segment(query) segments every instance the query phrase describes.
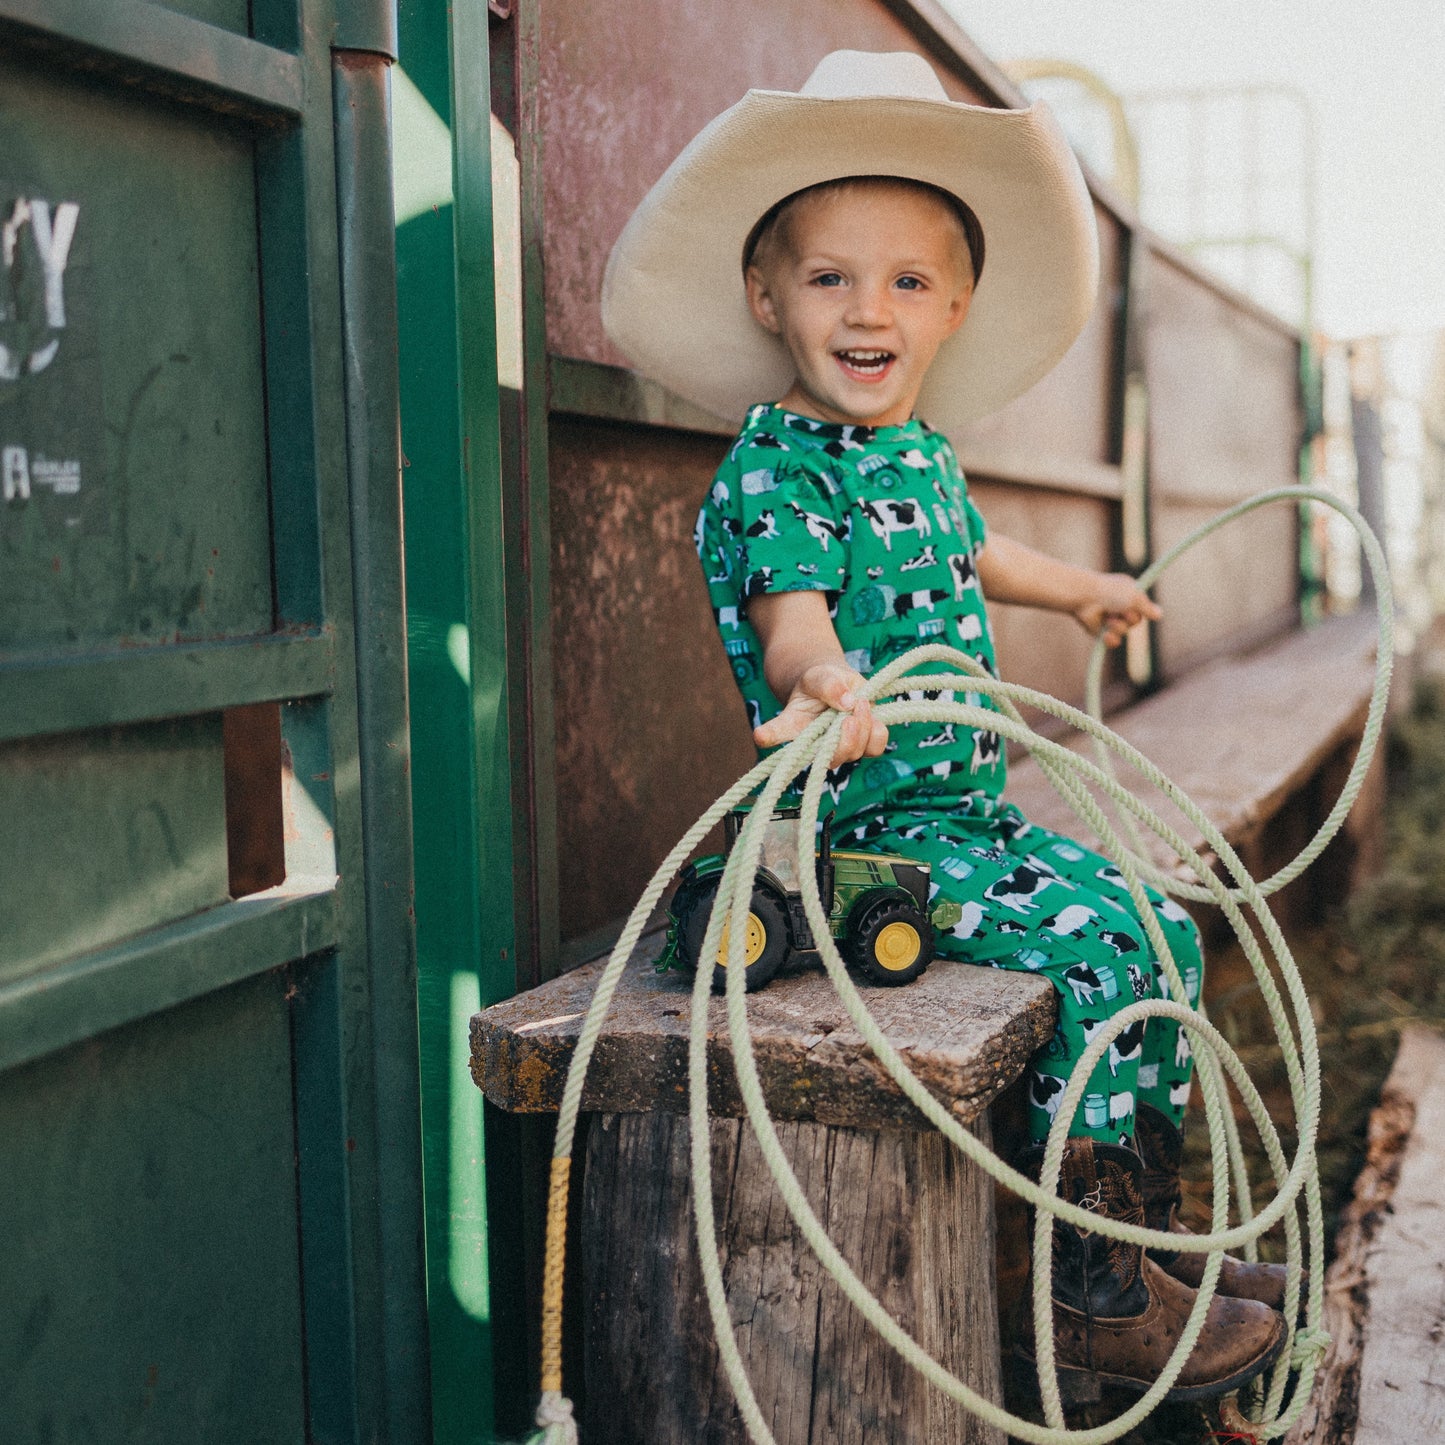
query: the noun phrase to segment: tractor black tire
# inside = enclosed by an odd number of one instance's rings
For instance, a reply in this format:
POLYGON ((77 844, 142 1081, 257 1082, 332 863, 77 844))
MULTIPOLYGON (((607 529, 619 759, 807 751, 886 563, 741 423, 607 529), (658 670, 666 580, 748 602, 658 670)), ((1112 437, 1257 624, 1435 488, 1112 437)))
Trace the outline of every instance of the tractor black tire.
MULTIPOLYGON (((791 950, 786 911, 770 889, 758 885, 752 894, 748 922, 749 936, 744 948, 754 956, 745 969, 745 987, 748 992, 756 991, 770 981, 790 955, 791 950)), ((720 881, 718 875, 686 887, 686 895, 674 904, 678 921, 678 952, 680 960, 693 972, 698 966, 707 926, 720 881)), ((721 994, 726 988, 726 964, 717 961, 713 967, 712 990, 721 994)))
POLYGON ((931 922, 912 902, 890 899, 865 908, 849 923, 846 953, 848 960, 871 982, 885 986, 898 986, 912 981, 924 972, 933 956, 933 934, 931 922))

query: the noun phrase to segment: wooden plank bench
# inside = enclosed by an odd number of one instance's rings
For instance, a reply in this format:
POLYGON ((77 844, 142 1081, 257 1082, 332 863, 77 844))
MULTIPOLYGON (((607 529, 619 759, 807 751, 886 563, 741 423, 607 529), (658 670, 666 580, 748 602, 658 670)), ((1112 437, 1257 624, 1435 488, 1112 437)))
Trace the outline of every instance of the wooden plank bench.
MULTIPOLYGON (((867 1052, 820 971, 781 976, 750 1001, 750 1026, 766 1097, 794 1169, 846 1258, 933 1355, 997 1399, 999 1361, 996 1294, 1015 1295, 1026 1260, 1021 1208, 931 1132, 867 1052)), ((651 971, 662 937, 655 933, 629 967, 594 1058, 582 1104, 590 1112, 579 1222, 585 1373, 583 1424, 588 1441, 745 1440, 717 1360, 693 1247, 685 1113, 689 979, 651 971)), ((721 1000, 711 1002, 709 1080, 717 1219, 733 1320, 763 1408, 781 1445, 864 1441, 991 1442, 999 1438, 917 1379, 839 1297, 788 1220, 741 1114, 721 1000)), ((1258 877, 1289 859, 1332 804, 1360 736, 1372 679, 1373 622, 1358 616, 1293 635, 1246 657, 1217 661, 1110 721, 1192 795, 1218 823, 1258 877)), ((937 962, 911 986, 867 994, 876 1017, 937 1098, 1006 1155, 1021 1141, 1018 1081, 1031 1052, 1049 1038, 1055 1011, 1047 983, 1034 977, 937 962), (991 1123, 989 1105, 1003 1094, 1011 1106, 991 1123)), ((516 1113, 555 1113, 578 1030, 605 960, 599 959, 473 1019, 473 1075, 492 1103, 516 1113)), ((1038 822, 1079 837, 1080 825, 1029 759, 1012 767, 1008 795, 1038 822)), ((1378 784, 1363 800, 1323 888, 1339 891, 1372 858, 1382 796, 1378 784)), ((1281 896, 1308 914, 1321 889, 1302 894, 1303 880, 1281 896)))

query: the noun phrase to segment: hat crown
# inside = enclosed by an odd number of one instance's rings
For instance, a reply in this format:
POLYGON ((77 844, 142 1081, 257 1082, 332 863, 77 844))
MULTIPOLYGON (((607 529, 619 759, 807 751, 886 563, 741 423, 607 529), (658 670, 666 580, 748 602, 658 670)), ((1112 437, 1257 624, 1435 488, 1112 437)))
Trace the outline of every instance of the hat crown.
POLYGON ((947 102, 949 98, 932 66, 924 57, 914 52, 868 52, 838 49, 824 57, 799 91, 799 95, 825 99, 890 98, 920 99, 947 102))

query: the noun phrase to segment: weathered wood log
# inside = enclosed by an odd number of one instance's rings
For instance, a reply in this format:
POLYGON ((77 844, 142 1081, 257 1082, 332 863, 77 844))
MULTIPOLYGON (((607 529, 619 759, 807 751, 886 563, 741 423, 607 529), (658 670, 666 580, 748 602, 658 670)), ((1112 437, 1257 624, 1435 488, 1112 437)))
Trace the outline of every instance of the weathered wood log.
MULTIPOLYGON (((629 1445, 742 1442, 747 1438, 719 1362, 694 1244, 685 1109, 691 977, 653 971, 662 938, 655 934, 626 969, 593 1059, 582 1104, 589 1113, 580 1226, 586 1372, 583 1439, 629 1445)), ((866 1048, 821 969, 805 965, 748 999, 750 1032, 768 1105, 793 1166, 830 1235, 870 1289, 935 1358, 994 1400, 1000 1397, 992 1183, 930 1128, 866 1048)), ((715 1198, 730 1307, 742 1353, 779 1444, 1001 1445, 1001 1437, 924 1382, 875 1334, 825 1274, 788 1215, 742 1113, 722 998, 709 1006, 708 1076, 715 1178, 715 1198)), ((932 1094, 987 1141, 989 1101, 1022 1073, 1029 1057, 1052 1033, 1056 1007, 1050 984, 1036 976, 938 961, 907 987, 867 989, 869 1009, 932 1094)), ((472 1073, 491 1101, 515 1113, 556 1110, 583 1017, 606 961, 600 959, 473 1018, 472 1073)))
POLYGON ((1445 1438, 1445 1355, 1439 1342, 1445 1329, 1445 1236, 1442 1232, 1441 1180, 1445 1177, 1445 1040, 1430 1030, 1412 1027, 1403 1034, 1397 1059, 1369 1122, 1366 1162, 1336 1238, 1335 1255, 1325 1278, 1324 1326, 1332 1338, 1306 1410, 1286 1438, 1286 1445, 1386 1445, 1445 1438))
MULTIPOLYGON (((687 1120, 673 1113, 604 1115, 593 1120, 588 1135, 582 1228, 586 1371, 582 1439, 613 1445, 744 1445, 747 1436, 718 1357, 698 1263, 690 1197, 687 1120)), ((929 1385, 880 1339, 829 1278, 792 1223, 746 1121, 714 1120, 710 1139, 718 1235, 732 1323, 761 1409, 780 1445, 1002 1445, 1002 1437, 929 1385)), ((999 1400, 999 1343, 993 1268, 994 1194, 990 1179, 933 1132, 839 1128, 786 1122, 778 1130, 789 1161, 827 1232, 864 1282, 929 1353, 986 1396, 999 1400)), ((987 1143, 987 1114, 970 1126, 987 1143)))
MULTIPOLYGON (((903 987, 865 990, 872 1015, 931 1092, 967 1122, 1023 1071, 1027 1058, 1052 1035, 1057 1008, 1051 986, 1039 977, 936 960, 920 978, 903 987)), ((849 1020, 826 975, 818 965, 776 979, 748 1000, 750 1034, 772 1117, 857 1127, 925 1127, 925 1121, 883 1070, 849 1020)), ((685 1111, 691 975, 653 971, 662 936, 653 935, 626 969, 589 1069, 582 1108, 596 1112, 685 1111)), ((606 961, 598 959, 472 1018, 472 1074, 491 1102, 511 1112, 556 1112, 582 1020, 606 961)), ((714 1114, 735 1117, 742 1113, 723 999, 713 998, 709 1014, 709 1108, 714 1114)))

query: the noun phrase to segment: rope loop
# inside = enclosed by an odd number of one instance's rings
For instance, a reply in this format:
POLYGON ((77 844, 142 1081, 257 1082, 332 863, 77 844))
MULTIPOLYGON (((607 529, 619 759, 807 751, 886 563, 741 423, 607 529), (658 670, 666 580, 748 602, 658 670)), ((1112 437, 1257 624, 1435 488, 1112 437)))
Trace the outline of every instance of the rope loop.
MULTIPOLYGON (((830 711, 756 765, 706 810, 668 855, 646 887, 609 958, 580 1031, 559 1110, 548 1212, 547 1273, 555 1283, 543 1315, 544 1392, 537 1419, 546 1445, 573 1445, 577 1437, 570 1404, 560 1393, 561 1290, 570 1157, 586 1072, 621 974, 667 884, 713 826, 745 797, 756 799, 726 861, 699 955, 716 958, 727 926, 725 1013, 744 1111, 788 1211, 831 1279, 892 1348, 935 1387, 997 1429, 1034 1445, 1104 1445, 1136 1427, 1167 1394, 1195 1347, 1216 1288, 1225 1252, 1239 1247, 1252 1259, 1256 1240, 1277 1224, 1284 1228, 1287 1257, 1284 1319, 1298 1321, 1306 1266, 1309 1282, 1304 1321, 1268 1376, 1257 1419, 1245 1422, 1229 1399, 1220 1408, 1263 1439, 1284 1435, 1302 1413, 1330 1338, 1323 1328, 1323 1218, 1315 1153, 1320 1104, 1319 1051, 1308 995, 1267 898, 1302 871, 1338 830, 1361 788, 1383 725, 1393 653, 1393 615, 1383 551, 1357 511, 1322 490, 1290 486, 1259 495, 1196 530, 1139 577, 1147 587, 1173 560, 1212 531, 1261 505, 1284 500, 1319 502, 1342 514, 1357 532, 1375 584, 1379 629, 1375 681, 1360 747, 1339 799, 1317 834, 1295 860, 1262 884, 1253 880, 1227 839, 1188 796, 1098 718, 1103 642, 1091 658, 1087 712, 990 675, 968 655, 937 643, 916 648, 873 674, 864 689, 884 724, 951 722, 992 731, 1024 745, 1122 874, 1171 996, 1135 1002, 1096 1030, 1072 1071, 1051 1125, 1037 1184, 1001 1160, 924 1087, 873 1018, 831 937, 813 863, 823 785, 845 718, 830 711), (767 1110, 748 1028, 744 958, 746 920, 766 825, 787 786, 806 773, 796 837, 803 906, 825 969, 853 1025, 907 1099, 973 1164, 1036 1208, 1033 1280, 1036 1360, 1046 1424, 1019 1418, 978 1393, 927 1354, 864 1286, 828 1236, 795 1177, 767 1110), (1210 1143, 1213 1213, 1208 1234, 1170 1234, 1087 1212, 1057 1196, 1064 1144, 1090 1074, 1116 1037, 1139 1020, 1158 1017, 1178 1022, 1192 1045, 1210 1143), (1052 1225, 1058 1219, 1136 1245, 1204 1254, 1204 1274, 1188 1323, 1158 1380, 1122 1414, 1103 1425, 1070 1431, 1062 1416, 1051 1324, 1052 1225), (1289 1160, 1272 1117, 1238 1055, 1187 994, 1144 883, 1172 895, 1219 906, 1241 944, 1278 1037, 1293 1104, 1297 1147, 1289 1160), (1229 1086, 1253 1121, 1274 1178, 1275 1196, 1256 1214, 1229 1086), (1124 762, 1179 811, 1204 841, 1200 850, 1113 776, 1115 760, 1124 762), (1094 762, 1029 728, 1020 703, 1062 719, 1094 740, 1094 762), (998 710, 954 702, 899 700, 899 693, 953 692, 960 674, 998 710), (1161 870, 1145 855, 1141 827, 1166 844, 1195 881, 1161 870), (1095 794, 1107 796, 1129 839, 1127 845, 1095 794), (935 662, 949 671, 921 677, 916 669, 935 662)), ((714 1218, 707 1088, 707 1044, 712 968, 703 967, 693 983, 688 1060, 692 1198, 701 1271, 719 1354, 754 1445, 776 1445, 736 1344, 723 1278, 714 1218)))

